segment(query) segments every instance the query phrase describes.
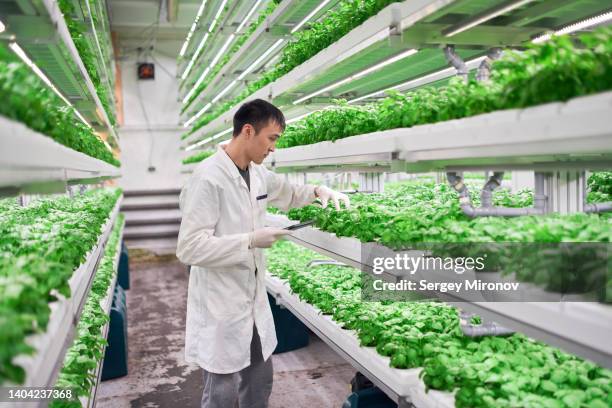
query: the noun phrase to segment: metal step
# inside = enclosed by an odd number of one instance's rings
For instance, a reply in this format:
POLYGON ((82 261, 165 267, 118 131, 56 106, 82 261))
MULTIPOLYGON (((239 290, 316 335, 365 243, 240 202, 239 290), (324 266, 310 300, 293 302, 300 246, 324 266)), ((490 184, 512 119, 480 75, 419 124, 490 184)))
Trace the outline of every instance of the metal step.
POLYGON ((177 224, 172 224, 168 225, 153 225, 131 226, 126 226, 124 232, 124 239, 137 239, 160 238, 165 238, 178 237, 179 227, 181 227, 177 224))
POLYGON ((159 189, 155 190, 130 190, 123 193, 125 198, 130 197, 155 196, 174 195, 178 196, 182 190, 179 189, 159 189))
POLYGON ((179 205, 178 201, 174 202, 168 201, 170 202, 152 202, 132 203, 126 202, 122 203, 121 208, 121 212, 128 211, 154 210, 173 209, 179 209, 179 205))
POLYGON ((165 224, 180 224, 181 220, 181 212, 177 209, 170 209, 152 210, 148 210, 134 211, 125 211, 126 226, 148 225, 165 224))

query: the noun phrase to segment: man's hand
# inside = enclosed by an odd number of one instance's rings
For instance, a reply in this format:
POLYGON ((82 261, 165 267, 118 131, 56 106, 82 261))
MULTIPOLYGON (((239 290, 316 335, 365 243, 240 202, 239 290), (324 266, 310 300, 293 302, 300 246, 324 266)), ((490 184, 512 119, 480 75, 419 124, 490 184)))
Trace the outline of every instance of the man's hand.
POLYGON ((335 191, 325 186, 318 186, 315 190, 315 194, 321 201, 323 209, 327 207, 329 201, 331 200, 338 211, 341 209, 339 203, 340 201, 344 202, 346 209, 350 208, 350 202, 349 197, 345 194, 335 191))
POLYGON ((263 227, 265 228, 258 229, 254 231, 249 234, 249 248, 267 248, 271 247, 273 243, 287 235, 291 235, 291 231, 279 228, 273 227, 263 227))

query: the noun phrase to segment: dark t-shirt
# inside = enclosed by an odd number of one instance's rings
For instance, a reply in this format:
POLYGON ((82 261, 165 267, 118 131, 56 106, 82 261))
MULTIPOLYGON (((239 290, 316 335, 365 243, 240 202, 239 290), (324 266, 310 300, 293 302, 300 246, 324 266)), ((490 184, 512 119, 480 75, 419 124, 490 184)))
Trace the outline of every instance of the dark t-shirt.
POLYGON ((247 169, 245 170, 240 169, 236 164, 236 166, 240 174, 245 181, 250 192, 250 178, 249 167, 245 168, 247 169))

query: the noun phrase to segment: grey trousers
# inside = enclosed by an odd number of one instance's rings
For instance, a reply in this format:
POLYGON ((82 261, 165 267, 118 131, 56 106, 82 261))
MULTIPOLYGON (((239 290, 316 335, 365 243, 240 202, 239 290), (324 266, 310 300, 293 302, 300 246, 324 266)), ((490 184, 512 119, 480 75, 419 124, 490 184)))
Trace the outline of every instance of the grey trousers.
POLYGON ((201 404, 201 408, 267 408, 273 381, 273 369, 271 357, 264 361, 262 353, 261 342, 255 327, 251 344, 251 365, 236 373, 224 374, 218 374, 204 371, 204 389, 201 404))

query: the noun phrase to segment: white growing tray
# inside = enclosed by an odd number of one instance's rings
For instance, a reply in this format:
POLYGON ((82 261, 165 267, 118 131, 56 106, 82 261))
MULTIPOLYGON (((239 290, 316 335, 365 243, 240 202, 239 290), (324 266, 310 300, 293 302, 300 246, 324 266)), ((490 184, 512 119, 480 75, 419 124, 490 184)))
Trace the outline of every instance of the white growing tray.
POLYGON ((308 326, 328 344, 371 380, 401 407, 408 406, 409 402, 418 407, 445 408, 454 407, 454 394, 432 390, 426 393, 424 384, 419 377, 420 369, 398 369, 390 366, 390 358, 378 354, 375 348, 360 346, 357 334, 352 330, 345 330, 329 316, 323 314, 319 309, 299 299, 297 295, 293 294, 288 283, 267 273, 266 278, 267 290, 279 303, 287 308, 298 318, 308 326))

